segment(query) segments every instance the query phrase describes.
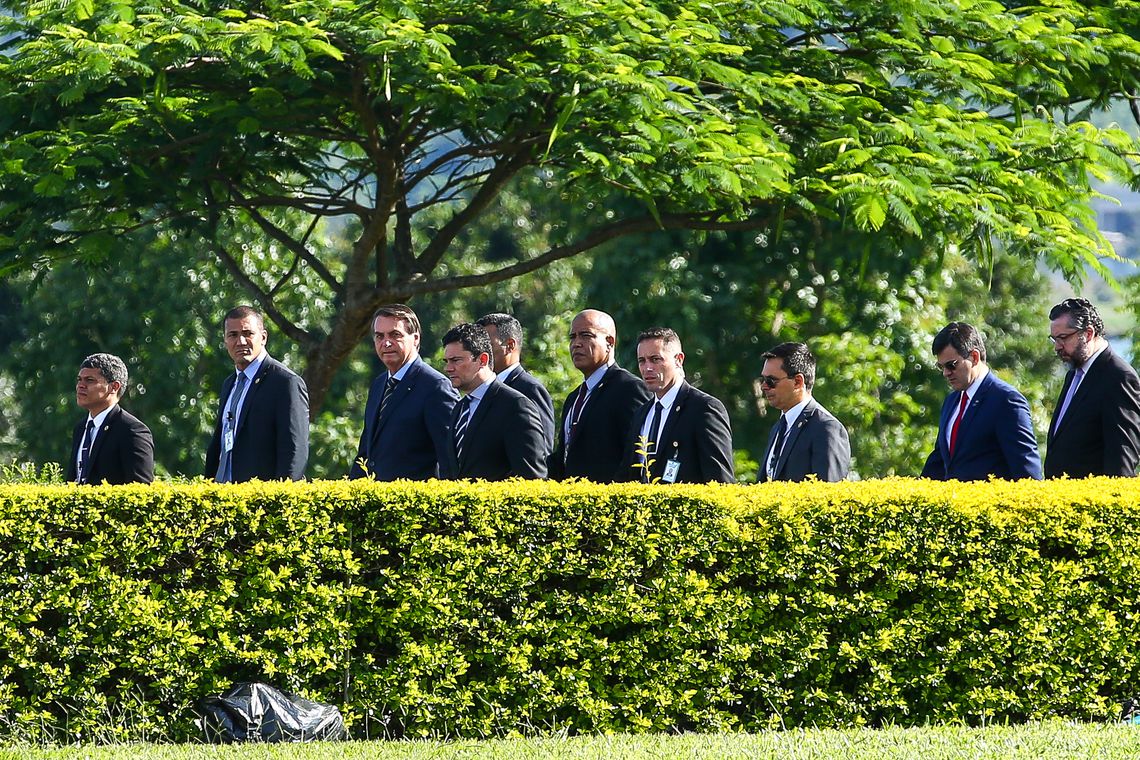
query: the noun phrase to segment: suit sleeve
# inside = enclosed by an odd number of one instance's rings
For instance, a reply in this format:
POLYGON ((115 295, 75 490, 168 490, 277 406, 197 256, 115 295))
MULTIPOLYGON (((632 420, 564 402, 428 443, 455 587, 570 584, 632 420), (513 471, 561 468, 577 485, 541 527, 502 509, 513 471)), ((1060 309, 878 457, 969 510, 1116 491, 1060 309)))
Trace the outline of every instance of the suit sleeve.
POLYGON ((1111 384, 1110 399, 1103 414, 1104 474, 1112 476, 1134 477, 1140 460, 1140 381, 1134 371, 1122 371, 1120 382, 1111 384))
POLYGON ((304 478, 309 446, 309 402, 306 384, 300 377, 288 372, 285 376, 285 386, 279 394, 277 420, 281 428, 277 430, 276 451, 276 471, 273 475, 279 479, 300 480, 304 478))
POLYGON ((999 444, 1008 467, 1011 480, 1022 479, 1042 479, 1042 467, 1027 401, 1020 393, 1014 392, 1009 395, 1002 406, 1001 418, 997 425, 999 444))
MULTIPOLYGON (((937 439, 936 438, 935 447, 928 457, 923 467, 919 477, 937 480, 945 480, 945 468, 941 454, 938 447, 937 439)), ((941 437, 941 429, 937 434, 941 437)))
POLYGON ((818 480, 832 482, 842 481, 847 477, 850 467, 850 450, 848 433, 843 425, 832 416, 821 420, 824 424, 822 431, 824 439, 822 446, 812 446, 812 459, 810 472, 816 473, 818 480))
POLYGON ((131 424, 129 431, 129 438, 126 445, 121 448, 123 459, 122 463, 124 475, 127 482, 152 483, 154 479, 154 447, 152 433, 146 425, 137 421, 131 424))
POLYGON ((564 476, 564 469, 565 449, 564 432, 565 416, 570 408, 569 397, 563 405, 561 416, 557 418, 554 437, 555 444, 554 449, 548 460, 548 477, 552 480, 562 480, 564 476))
POLYGON ((704 482, 735 483, 735 477, 731 427, 726 407, 718 400, 713 397, 703 413, 703 423, 706 435, 700 437, 699 458, 701 475, 704 482))
POLYGON ((424 406, 424 422, 436 452, 437 474, 442 470, 453 450, 453 442, 449 431, 453 411, 457 402, 457 393, 451 386, 449 381, 443 379, 432 391, 424 406))
POLYGON ((520 396, 513 399, 516 403, 512 418, 517 420, 514 429, 507 431, 506 442, 507 454, 513 476, 526 479, 544 479, 547 473, 546 458, 546 446, 542 420, 534 403, 525 397, 520 396))

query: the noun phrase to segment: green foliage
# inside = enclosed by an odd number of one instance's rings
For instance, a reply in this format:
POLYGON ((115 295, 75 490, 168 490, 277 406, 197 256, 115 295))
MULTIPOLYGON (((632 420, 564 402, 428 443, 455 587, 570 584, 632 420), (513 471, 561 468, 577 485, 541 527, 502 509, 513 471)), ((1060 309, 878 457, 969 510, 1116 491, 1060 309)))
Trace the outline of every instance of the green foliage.
POLYGON ((996 247, 1045 260, 1076 281, 1109 250, 1088 209, 1090 177, 1133 179, 1134 137, 1084 120, 1087 113, 1137 89, 1140 53, 1130 6, 1057 0, 1044 5, 914 0, 885 7, 879 0, 765 1, 727 4, 626 1, 529 0, 473 6, 448 0, 384 4, 326 0, 227 5, 24 1, 0 18, 0 134, 0 272, 45 265, 76 256, 112 260, 123 235, 150 224, 185 235, 211 252, 301 349, 314 408, 321 410, 335 375, 367 332, 368 315, 379 303, 508 280, 615 239, 660 229, 757 229, 835 221, 842 232, 876 233, 885 251, 915 246, 987 254, 996 247), (585 210, 574 234, 507 260, 483 259, 475 272, 453 266, 456 243, 510 185, 538 170, 548 178, 535 212, 554 227, 562 221, 548 211, 567 198, 581 205, 617 193, 622 211, 585 210), (279 249, 278 266, 267 279, 233 239, 252 230, 279 249), (302 309, 284 298, 297 281, 317 290, 302 309))
POLYGON ((909 481, 754 486, 597 486, 585 484, 334 483, 75 488, 8 486, 0 490, 0 564, 6 604, 0 618, 0 715, 26 737, 42 724, 61 726, 65 741, 92 737, 106 714, 138 702, 118 740, 150 732, 176 739, 192 735, 190 705, 234 680, 257 678, 341 706, 357 735, 481 737, 552 730, 662 732, 789 727, 1020 721, 1047 717, 1104 718, 1140 686, 1136 556, 1140 556, 1140 485, 1130 480, 941 484, 909 481))
POLYGON ((28 484, 57 485, 63 483, 63 471, 60 465, 51 462, 39 467, 33 462, 20 462, 0 465, 0 484, 28 484))

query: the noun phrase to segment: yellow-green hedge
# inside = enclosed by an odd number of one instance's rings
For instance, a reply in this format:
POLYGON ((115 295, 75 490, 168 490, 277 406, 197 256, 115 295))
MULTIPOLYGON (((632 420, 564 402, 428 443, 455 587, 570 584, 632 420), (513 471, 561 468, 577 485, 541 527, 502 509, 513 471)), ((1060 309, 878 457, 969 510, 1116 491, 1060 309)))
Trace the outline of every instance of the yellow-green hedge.
POLYGON ((688 487, 569 484, 372 484, 357 482, 95 488, 15 486, 0 488, 0 734, 31 735, 48 730, 65 739, 193 736, 191 705, 237 680, 260 679, 341 706, 355 734, 482 736, 514 732, 712 730, 790 726, 1109 717, 1140 685, 1140 481, 1120 480, 961 484, 891 480, 863 483, 688 487))

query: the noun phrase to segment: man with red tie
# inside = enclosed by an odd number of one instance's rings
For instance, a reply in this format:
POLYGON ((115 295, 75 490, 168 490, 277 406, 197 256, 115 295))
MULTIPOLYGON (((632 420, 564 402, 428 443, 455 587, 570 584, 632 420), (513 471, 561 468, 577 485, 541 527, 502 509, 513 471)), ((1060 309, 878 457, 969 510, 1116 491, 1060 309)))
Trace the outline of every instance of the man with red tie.
POLYGON ((952 322, 945 327, 933 339, 932 350, 936 363, 952 390, 943 404, 936 444, 921 473, 921 477, 939 480, 981 480, 992 476, 1009 480, 1029 478, 1041 479, 1042 468, 1026 399, 1021 393, 991 372, 986 362, 986 351, 981 333, 965 322, 952 322))

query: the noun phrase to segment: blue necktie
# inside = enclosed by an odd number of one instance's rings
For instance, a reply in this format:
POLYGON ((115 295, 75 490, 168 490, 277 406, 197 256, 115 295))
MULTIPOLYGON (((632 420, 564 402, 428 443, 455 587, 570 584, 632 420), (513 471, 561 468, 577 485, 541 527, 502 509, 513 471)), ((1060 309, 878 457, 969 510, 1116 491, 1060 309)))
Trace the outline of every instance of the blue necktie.
POLYGON ((222 452, 216 477, 216 481, 222 483, 232 482, 233 478, 232 471, 232 451, 225 451, 226 434, 235 430, 237 421, 236 417, 239 401, 248 378, 244 372, 239 372, 237 381, 228 401, 226 414, 223 420, 222 437, 222 452))

